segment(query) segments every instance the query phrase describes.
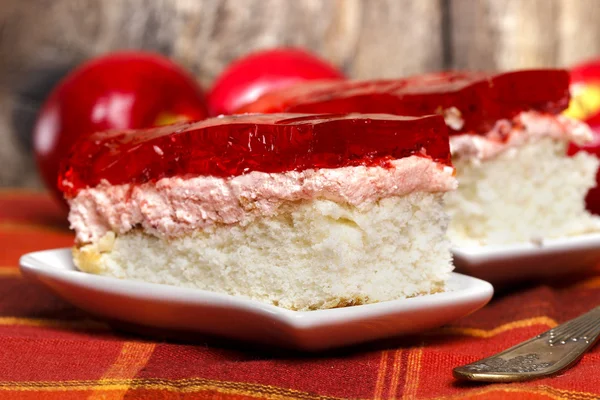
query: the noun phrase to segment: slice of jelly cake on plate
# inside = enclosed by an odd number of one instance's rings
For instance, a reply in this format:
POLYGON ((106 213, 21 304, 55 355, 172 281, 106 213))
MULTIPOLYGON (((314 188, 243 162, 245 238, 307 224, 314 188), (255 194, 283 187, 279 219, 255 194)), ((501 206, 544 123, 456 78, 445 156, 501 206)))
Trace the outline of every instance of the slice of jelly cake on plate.
POLYGON ((441 116, 403 117, 388 115, 320 115, 274 114, 223 117, 192 123, 139 131, 100 132, 80 141, 63 166, 60 185, 70 205, 69 221, 76 234, 74 261, 81 270, 114 277, 195 288, 241 296, 296 310, 322 309, 412 297, 442 291, 453 267, 446 232, 448 218, 441 198, 457 186, 450 158, 447 128, 441 116))
POLYGON ((450 131, 451 152, 459 183, 459 189, 448 196, 447 207, 452 218, 448 232, 454 245, 462 247, 531 243, 537 245, 547 239, 569 237, 599 231, 600 221, 586 211, 584 199, 589 189, 595 186, 598 160, 595 156, 582 152, 570 157, 567 152, 570 141, 581 144, 593 139, 587 125, 560 115, 569 103, 569 74, 563 70, 529 70, 495 74, 472 72, 450 72, 393 80, 304 83, 285 90, 279 90, 265 95, 238 112, 340 112, 385 113, 408 115, 440 114, 444 117, 450 131))

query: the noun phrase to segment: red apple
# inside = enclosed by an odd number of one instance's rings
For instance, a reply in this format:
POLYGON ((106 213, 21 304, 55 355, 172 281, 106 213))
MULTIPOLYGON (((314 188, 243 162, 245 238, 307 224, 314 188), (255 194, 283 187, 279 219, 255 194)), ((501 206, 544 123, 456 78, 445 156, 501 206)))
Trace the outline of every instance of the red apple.
POLYGON ((216 80, 208 95, 208 104, 211 115, 231 114, 244 105, 254 101, 261 95, 273 89, 289 86, 300 81, 331 79, 345 79, 344 75, 334 67, 314 55, 299 49, 286 48, 266 50, 250 54, 232 63, 216 80))
POLYGON ((205 99, 199 86, 193 77, 170 60, 157 54, 141 52, 120 52, 99 57, 81 65, 61 81, 53 91, 42 107, 33 132, 34 149, 40 172, 47 186, 63 199, 57 188, 59 163, 79 137, 107 129, 133 129, 151 127, 180 121, 204 119, 207 115, 205 99))
MULTIPOLYGON (((572 144, 568 153, 573 154, 582 150, 600 157, 600 59, 596 60, 575 66, 571 71, 571 90, 572 98, 569 107, 565 112, 566 115, 586 122, 591 128, 594 134, 594 138, 592 142, 580 147, 572 144)), ((598 186, 590 190, 586 198, 587 209, 596 214, 600 214, 600 169, 596 178, 598 186)))

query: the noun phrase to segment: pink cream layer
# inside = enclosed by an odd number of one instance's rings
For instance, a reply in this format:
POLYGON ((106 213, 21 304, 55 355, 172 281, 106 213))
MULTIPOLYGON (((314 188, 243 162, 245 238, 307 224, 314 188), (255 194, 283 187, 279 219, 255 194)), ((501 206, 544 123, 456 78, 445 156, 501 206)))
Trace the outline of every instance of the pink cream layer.
POLYGON ((574 142, 580 146, 592 140, 592 133, 589 127, 584 123, 559 115, 544 114, 535 112, 522 112, 513 121, 501 120, 496 123, 493 129, 483 135, 477 134, 463 134, 450 136, 450 146, 453 159, 469 158, 483 161, 492 158, 509 149, 521 146, 529 141, 547 137, 568 142, 574 142))
POLYGON ((79 244, 96 242, 110 230, 121 235, 139 226, 147 233, 160 237, 175 237, 217 224, 246 224, 258 217, 270 217, 282 212, 286 203, 319 199, 325 199, 366 209, 382 198, 405 195, 414 192, 442 192, 455 189, 457 185, 453 168, 438 163, 426 157, 411 156, 390 162, 392 167, 360 166, 275 173, 255 172, 227 178, 204 176, 189 178, 164 178, 154 183, 113 185, 104 182, 95 187, 81 190, 70 202, 71 209, 69 219, 79 244))

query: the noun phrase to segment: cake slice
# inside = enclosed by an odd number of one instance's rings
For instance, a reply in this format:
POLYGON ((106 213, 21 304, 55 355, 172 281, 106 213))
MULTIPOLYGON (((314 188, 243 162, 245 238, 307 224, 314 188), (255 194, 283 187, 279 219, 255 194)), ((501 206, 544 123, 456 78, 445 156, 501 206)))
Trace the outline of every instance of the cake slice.
POLYGON ((569 104, 569 74, 563 70, 531 70, 496 74, 469 72, 449 72, 395 80, 305 83, 285 90, 271 92, 238 112, 339 112, 387 113, 417 116, 435 113, 443 116, 449 128, 452 160, 457 170, 459 189, 448 196, 448 211, 452 218, 448 233, 455 245, 484 245, 523 242, 539 242, 545 238, 556 238, 600 230, 599 220, 586 212, 584 199, 589 189, 596 185, 597 157, 581 152, 573 156, 566 155, 570 141, 582 144, 592 139, 591 133, 586 125, 559 115, 569 104))
POLYGON ((271 114, 222 117, 199 122, 139 131, 100 132, 79 142, 63 167, 59 183, 70 205, 69 221, 76 234, 73 259, 80 270, 114 277, 195 288, 250 298, 295 310, 321 309, 386 301, 442 291, 452 269, 446 231, 448 220, 443 204, 444 193, 457 187, 450 158, 447 128, 441 116, 405 117, 382 115, 323 115, 271 114))

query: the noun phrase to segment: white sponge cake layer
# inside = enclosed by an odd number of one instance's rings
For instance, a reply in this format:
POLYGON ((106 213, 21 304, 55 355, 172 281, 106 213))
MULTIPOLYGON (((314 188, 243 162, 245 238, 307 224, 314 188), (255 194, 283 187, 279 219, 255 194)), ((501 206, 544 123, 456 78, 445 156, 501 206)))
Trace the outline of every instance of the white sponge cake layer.
POLYGON ((228 225, 219 224, 175 238, 162 238, 134 230, 120 236, 110 232, 101 240, 74 250, 74 259, 81 270, 109 276, 196 288, 242 296, 296 310, 329 308, 404 298, 441 291, 452 269, 449 243, 446 237, 447 217, 443 203, 443 193, 414 192, 409 194, 381 199, 365 209, 329 200, 319 199, 287 204, 285 212, 269 217, 256 218, 251 223, 228 225))
POLYGON ((517 147, 509 148, 493 157, 485 160, 475 157, 457 157, 453 160, 459 182, 459 189, 447 196, 448 211, 452 218, 449 229, 449 234, 453 243, 459 245, 482 245, 537 241, 544 238, 555 238, 600 230, 600 220, 590 215, 585 209, 584 199, 588 190, 596 185, 596 173, 599 163, 597 157, 581 152, 571 158, 566 156, 567 141, 551 137, 541 138, 533 137, 517 147))

